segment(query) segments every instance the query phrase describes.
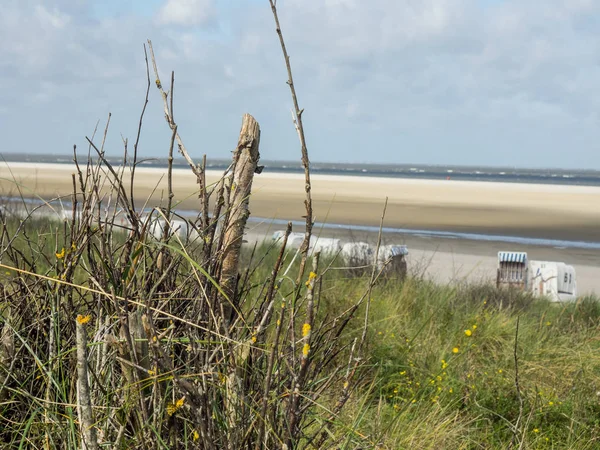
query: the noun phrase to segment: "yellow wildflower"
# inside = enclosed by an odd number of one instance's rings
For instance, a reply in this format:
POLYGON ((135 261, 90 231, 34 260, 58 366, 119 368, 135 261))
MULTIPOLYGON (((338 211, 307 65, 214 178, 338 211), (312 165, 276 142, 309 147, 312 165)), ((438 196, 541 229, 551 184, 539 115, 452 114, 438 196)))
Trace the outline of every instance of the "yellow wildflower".
POLYGON ((91 315, 85 315, 87 316, 79 315, 76 318, 77 322, 82 325, 84 325, 88 323, 91 319, 91 315))
POLYGON ((169 403, 167 406, 167 412, 170 416, 174 414, 176 411, 182 407, 185 401, 185 397, 183 397, 179 399, 174 403, 169 403))
POLYGON ((477 329, 477 325, 474 324, 472 327, 473 330, 476 330, 477 329))
POLYGON ((302 336, 305 337, 309 336, 309 335, 311 331, 311 325, 308 323, 304 323, 302 329, 302 336))
POLYGON ((535 433, 539 433, 539 429, 538 428, 534 428, 533 432, 535 433))
POLYGON ((55 253, 57 259, 61 259, 64 258, 65 254, 65 248, 63 247, 61 251, 62 252, 59 252, 55 253))
POLYGON ((307 287, 310 285, 317 276, 317 274, 316 273, 311 271, 309 274, 308 281, 307 279, 306 283, 305 283, 307 287))
POLYGON ((307 343, 305 343, 303 347, 302 352, 305 358, 306 357, 307 357, 310 351, 310 345, 307 343))
POLYGON ((551 324, 551 323, 549 320, 547 323, 546 321, 546 326, 550 326, 551 324))
POLYGON ((456 354, 459 353, 459 348, 457 347, 455 347, 452 349, 452 353, 456 354))
POLYGON ((254 333, 251 338, 252 342, 252 343, 256 343, 257 339, 257 337, 254 333))
POLYGON ((442 369, 446 369, 448 365, 446 361, 444 360, 442 360, 441 363, 441 367, 442 369))
POLYGON ((470 329, 466 329, 464 332, 467 337, 470 337, 472 335, 472 331, 470 329))
POLYGON ((198 440, 200 436, 198 432, 199 431, 194 430, 193 433, 192 438, 193 436, 193 441, 197 441, 198 440))
POLYGON ((75 243, 73 242, 71 246, 71 250, 74 251, 78 248, 77 247, 75 243))
POLYGON ((548 403, 549 406, 553 406, 554 404, 554 402, 550 401, 548 403))

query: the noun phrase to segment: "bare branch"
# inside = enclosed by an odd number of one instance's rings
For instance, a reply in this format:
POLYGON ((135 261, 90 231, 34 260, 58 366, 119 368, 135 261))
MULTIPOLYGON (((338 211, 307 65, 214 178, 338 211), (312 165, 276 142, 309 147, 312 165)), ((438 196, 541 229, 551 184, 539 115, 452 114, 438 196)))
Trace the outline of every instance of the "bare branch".
POLYGON ((313 220, 310 171, 310 165, 302 120, 302 114, 305 109, 300 109, 295 88, 290 62, 290 58, 287 51, 283 37, 279 20, 275 0, 269 0, 276 25, 276 31, 279 37, 280 42, 287 70, 288 77, 287 84, 289 85, 294 107, 294 125, 297 131, 301 145, 302 163, 304 169, 305 179, 305 191, 306 195, 305 204, 306 214, 305 218, 306 222, 305 237, 301 247, 302 257, 297 280, 297 284, 300 285, 304 273, 310 245, 310 239, 312 234, 313 220))
MULTIPOLYGON (((156 78, 155 83, 160 92, 163 99, 165 116, 167 122, 172 130, 176 127, 172 114, 172 110, 169 110, 168 95, 164 90, 159 76, 154 53, 151 41, 148 39, 148 44, 150 51, 151 57, 156 78)), ((195 164, 193 160, 189 155, 177 131, 175 135, 177 141, 180 154, 184 157, 195 175, 199 178, 201 177, 201 168, 195 164)))

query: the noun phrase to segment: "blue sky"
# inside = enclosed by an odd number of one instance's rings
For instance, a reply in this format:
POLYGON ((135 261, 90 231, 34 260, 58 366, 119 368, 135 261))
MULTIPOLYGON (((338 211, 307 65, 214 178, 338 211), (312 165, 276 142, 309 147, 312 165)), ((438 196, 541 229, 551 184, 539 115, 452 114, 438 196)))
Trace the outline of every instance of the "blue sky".
MULTIPOLYGON (((281 20, 291 59, 304 118, 310 156, 315 161, 489 165, 533 167, 600 168, 600 3, 596 0, 352 0, 278 0, 281 20)), ((85 149, 85 138, 112 113, 107 151, 116 155, 122 153, 122 136, 134 139, 145 91, 145 70, 142 45, 148 37, 153 40, 162 77, 175 70, 175 114, 183 140, 194 157, 227 158, 235 145, 243 113, 252 113, 262 126, 261 153, 264 159, 299 160, 299 146, 290 115, 291 102, 283 62, 267 0, 148 0, 144 1, 30 0, 6 0, 0 20, 0 149, 7 152, 68 153, 74 144, 85 149)), ((157 90, 152 88, 140 145, 142 156, 166 156, 170 136, 157 90)))

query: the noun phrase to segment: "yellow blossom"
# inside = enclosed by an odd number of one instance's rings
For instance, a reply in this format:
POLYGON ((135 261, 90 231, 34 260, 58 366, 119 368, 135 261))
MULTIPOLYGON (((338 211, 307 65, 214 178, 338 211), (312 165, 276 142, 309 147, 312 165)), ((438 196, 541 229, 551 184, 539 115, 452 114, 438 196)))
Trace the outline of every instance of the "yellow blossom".
POLYGON ((317 276, 317 274, 316 273, 311 271, 309 274, 308 281, 307 279, 306 284, 307 288, 317 276))
POLYGON ((185 397, 183 397, 179 399, 174 403, 169 403, 167 406, 167 412, 170 416, 174 414, 176 411, 182 407, 185 401, 185 397))
POLYGON ((74 251, 78 248, 77 247, 75 243, 73 242, 71 246, 71 250, 74 251))
POLYGON ((84 325, 88 323, 91 319, 91 315, 85 315, 87 316, 79 315, 76 318, 77 322, 82 325, 84 325))
POLYGON ((553 406, 554 404, 554 402, 550 401, 548 403, 549 406, 553 406))
POLYGON ((256 343, 257 339, 257 337, 254 333, 251 338, 252 343, 256 343))
POLYGON ((546 326, 550 326, 551 324, 551 323, 549 320, 547 323, 546 321, 546 326))
POLYGON ((534 428, 533 432, 535 433, 539 433, 539 429, 538 428, 534 428))
POLYGON ((311 331, 311 325, 308 323, 304 323, 302 329, 302 336, 305 337, 309 336, 309 335, 311 331))
POLYGON ((458 347, 454 347, 452 350, 453 353, 455 354, 459 353, 459 349, 458 347))
POLYGON ((57 259, 61 259, 64 258, 65 254, 65 248, 63 247, 61 251, 62 252, 59 252, 55 253, 57 259))
POLYGON ((199 431, 194 430, 193 433, 193 441, 197 441, 198 440, 200 436, 198 432, 199 431))
POLYGON ((305 358, 306 357, 307 357, 310 351, 310 345, 307 343, 305 343, 303 347, 302 352, 305 358))
POLYGON ((442 360, 441 363, 441 367, 442 369, 446 369, 448 365, 446 361, 444 360, 442 360))
POLYGON ((470 329, 466 329, 464 332, 467 337, 470 337, 472 335, 472 331, 470 329))
POLYGON ((476 330, 477 329, 477 325, 474 324, 472 327, 473 330, 476 330))

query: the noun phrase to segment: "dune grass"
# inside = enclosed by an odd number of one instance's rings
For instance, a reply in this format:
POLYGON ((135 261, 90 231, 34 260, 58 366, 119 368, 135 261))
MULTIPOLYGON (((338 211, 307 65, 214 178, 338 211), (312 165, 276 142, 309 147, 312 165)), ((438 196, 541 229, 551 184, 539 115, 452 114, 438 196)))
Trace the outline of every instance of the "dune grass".
MULTIPOLYGON (((600 305, 595 298, 583 298, 572 304, 555 304, 513 291, 499 291, 489 286, 442 286, 414 277, 406 280, 382 279, 373 287, 366 349, 344 409, 332 420, 321 447, 352 448, 554 448, 597 449, 600 429, 600 305)), ((79 448, 81 411, 77 409, 75 315, 89 319, 86 328, 93 410, 101 443, 111 448, 210 448, 202 439, 174 376, 168 372, 155 377, 151 364, 144 377, 135 379, 122 362, 118 348, 110 349, 118 337, 102 331, 118 325, 117 317, 97 316, 98 309, 86 295, 71 298, 53 297, 56 266, 63 264, 64 223, 41 218, 27 225, 11 244, 13 253, 36 259, 36 273, 49 277, 39 282, 30 274, 3 269, 0 278, 3 292, 0 304, 2 325, 0 412, 2 441, 10 448, 79 448), (153 413, 155 418, 138 433, 132 411, 142 395, 150 396, 154 385, 165 392, 153 413), (152 436, 152 444, 140 443, 141 436, 152 436), (54 341, 48 333, 51 316, 53 321, 54 341)), ((321 305, 315 323, 326 323, 353 304, 365 291, 369 278, 348 278, 337 261, 323 261, 317 288, 321 305)), ((269 244, 244 250, 243 265, 248 281, 244 296, 255 299, 263 290, 277 256, 277 247, 269 244)), ((310 448, 316 441, 308 439, 334 408, 342 390, 343 376, 326 388, 306 417, 296 448, 310 448)), ((306 390, 319 390, 321 382, 346 369, 351 343, 363 333, 361 320, 351 320, 341 336, 333 361, 306 390)), ((173 337, 163 338, 165 347, 177 352, 189 345, 210 346, 208 341, 174 333, 169 319, 163 325, 173 337)), ((73 284, 87 285, 89 275, 82 270, 73 274, 73 284)), ((200 375, 175 367, 192 384, 200 375)), ((15 232, 18 221, 6 221, 6 236, 15 232)), ((280 284, 281 291, 295 288, 291 279, 280 284)), ((213 414, 223 413, 216 397, 213 414)), ((115 243, 126 239, 115 231, 115 243)), ((222 423, 225 443, 228 427, 222 423)), ((275 336, 269 331, 265 345, 275 336)), ((145 336, 135 340, 148 343, 145 336)), ((249 422, 247 430, 258 426, 249 422)))

